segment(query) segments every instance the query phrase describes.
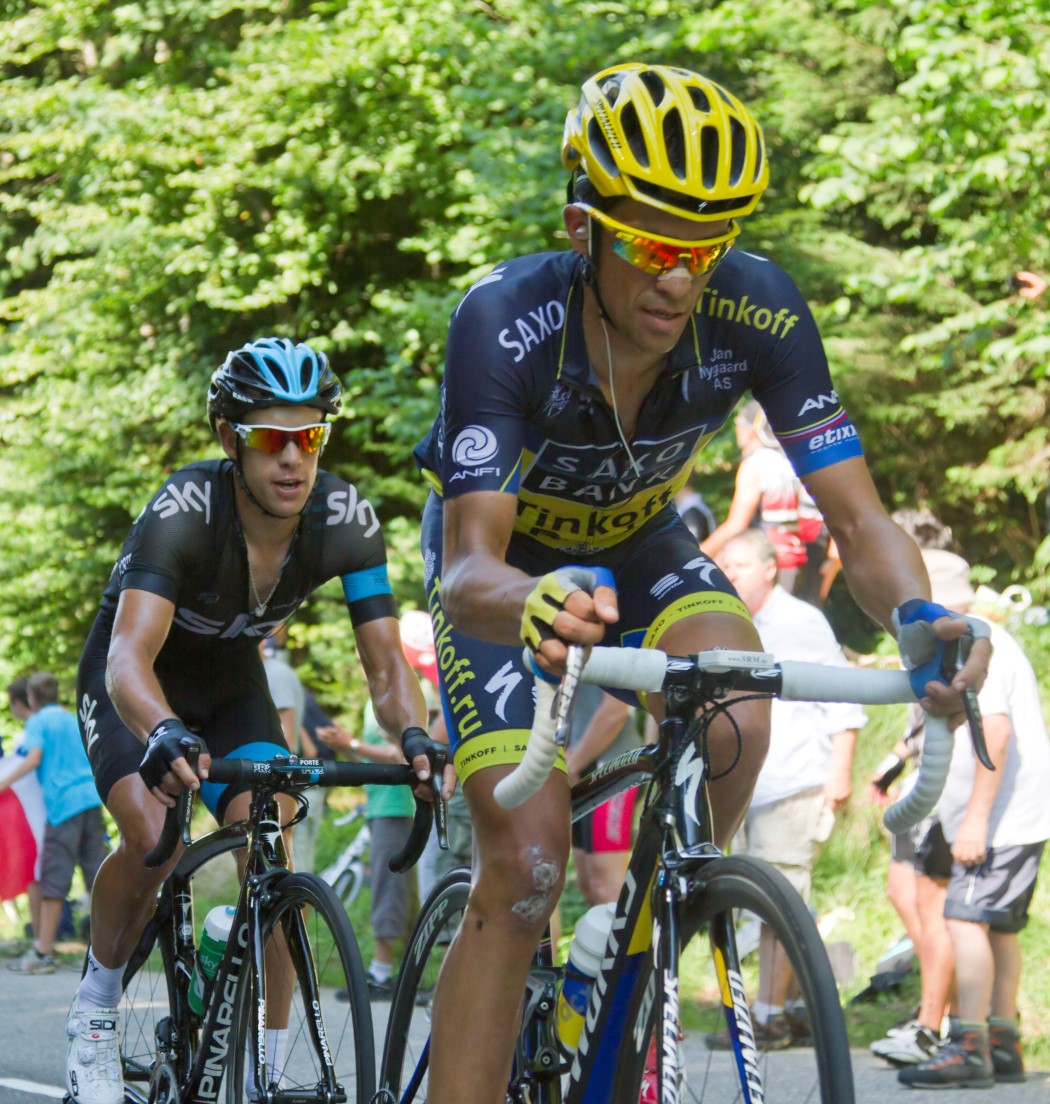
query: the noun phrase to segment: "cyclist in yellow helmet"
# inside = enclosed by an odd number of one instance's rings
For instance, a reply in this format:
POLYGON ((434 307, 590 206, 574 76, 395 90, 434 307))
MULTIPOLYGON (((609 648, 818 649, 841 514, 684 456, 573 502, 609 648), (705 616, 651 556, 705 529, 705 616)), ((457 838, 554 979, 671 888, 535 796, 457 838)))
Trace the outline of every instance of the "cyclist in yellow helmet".
MULTIPOLYGON (((464 923, 449 953, 436 991, 429 1104, 499 1104, 504 1096, 527 966, 563 885, 569 845, 569 786, 557 770, 538 794, 512 812, 497 806, 492 789, 520 758, 533 711, 532 678, 521 644, 545 673, 562 673, 568 642, 656 646, 677 654, 719 647, 759 650, 762 646, 746 608, 722 573, 700 550, 673 506, 700 450, 750 391, 829 524, 857 601, 887 628, 903 623, 902 648, 916 665, 965 626, 929 601, 929 585, 918 551, 880 506, 856 433, 834 390, 817 327, 799 291, 779 266, 736 247, 743 218, 754 211, 769 180, 762 130, 735 95, 696 73, 666 65, 615 65, 588 80, 566 123, 562 155, 570 176, 564 224, 571 248, 507 260, 473 286, 455 310, 449 332, 441 411, 416 457, 431 487, 422 533, 427 591, 452 747, 474 823, 474 882, 464 923), (470 1059, 463 1061, 461 1017, 470 1016, 470 1059)), ((747 806, 768 742, 768 704, 739 702, 712 727, 712 795, 717 838, 727 843, 747 806)), ((981 640, 954 689, 932 682, 924 694, 936 709, 958 709, 958 689, 982 678, 989 647, 981 640)), ((661 701, 641 703, 659 717, 661 701)))

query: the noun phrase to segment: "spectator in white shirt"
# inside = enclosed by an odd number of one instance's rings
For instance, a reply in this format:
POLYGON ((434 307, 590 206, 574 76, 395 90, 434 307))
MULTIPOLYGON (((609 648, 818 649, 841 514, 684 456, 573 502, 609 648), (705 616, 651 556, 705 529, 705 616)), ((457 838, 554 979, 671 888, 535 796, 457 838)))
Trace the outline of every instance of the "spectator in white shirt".
MULTIPOLYGON (((856 705, 773 701, 770 745, 744 824, 734 846, 775 865, 808 902, 810 896, 813 866, 834 825, 834 815, 851 796, 851 769, 857 731, 867 719, 856 705)), ((778 583, 777 551, 765 533, 751 528, 725 543, 717 561, 749 609, 766 651, 779 661, 800 660, 846 666, 846 660, 824 615, 812 605, 791 596, 778 583)), ((763 926, 760 944, 759 996, 751 1011, 759 1049, 780 1049, 802 1041, 809 1031, 802 1009, 788 1004, 793 972, 770 930, 763 926)), ((707 1036, 708 1046, 719 1049, 729 1041, 720 1034, 707 1036)))

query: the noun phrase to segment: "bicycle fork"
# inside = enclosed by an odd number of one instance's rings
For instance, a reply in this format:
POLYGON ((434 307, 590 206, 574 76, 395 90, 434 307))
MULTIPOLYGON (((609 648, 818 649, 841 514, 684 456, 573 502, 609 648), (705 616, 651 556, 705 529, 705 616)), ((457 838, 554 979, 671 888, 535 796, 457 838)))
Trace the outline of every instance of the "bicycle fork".
MULTIPOLYGON (((712 917, 707 926, 722 1008, 738 1071, 742 1104, 765 1104, 765 1095, 751 1013, 742 976, 736 937, 735 921, 732 912, 726 910, 712 917)), ((690 856, 692 871, 680 879, 681 897, 687 909, 689 898, 704 891, 703 864, 718 856, 718 851, 701 846, 690 856)), ((682 944, 676 940, 673 945, 677 947, 682 944)))

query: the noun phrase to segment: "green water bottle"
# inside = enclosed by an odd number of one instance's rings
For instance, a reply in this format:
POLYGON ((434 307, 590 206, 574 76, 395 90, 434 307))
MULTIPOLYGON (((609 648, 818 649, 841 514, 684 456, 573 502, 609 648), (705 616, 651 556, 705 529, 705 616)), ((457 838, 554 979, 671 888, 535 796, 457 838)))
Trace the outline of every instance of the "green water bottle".
POLYGON ((189 1008, 198 1016, 203 1015, 207 988, 216 973, 228 940, 236 910, 233 906, 217 906, 207 913, 188 995, 189 1008))

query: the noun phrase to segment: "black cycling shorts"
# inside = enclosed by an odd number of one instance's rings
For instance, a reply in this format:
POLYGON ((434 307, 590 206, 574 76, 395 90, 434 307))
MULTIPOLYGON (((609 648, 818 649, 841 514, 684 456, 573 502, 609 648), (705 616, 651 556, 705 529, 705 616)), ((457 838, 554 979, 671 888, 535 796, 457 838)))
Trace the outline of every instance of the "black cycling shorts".
MULTIPOLYGON (((190 730, 200 735, 213 757, 241 757, 262 761, 289 754, 279 716, 271 701, 264 670, 255 641, 230 651, 224 663, 185 664, 172 670, 156 671, 166 698, 176 715, 190 730)), ((123 723, 105 688, 106 653, 103 634, 95 623, 80 662, 77 685, 78 718, 99 795, 106 804, 111 787, 122 778, 137 772, 145 752, 144 744, 123 723)), ((203 782, 199 796, 221 824, 229 799, 251 787, 247 784, 226 785, 203 782)))

